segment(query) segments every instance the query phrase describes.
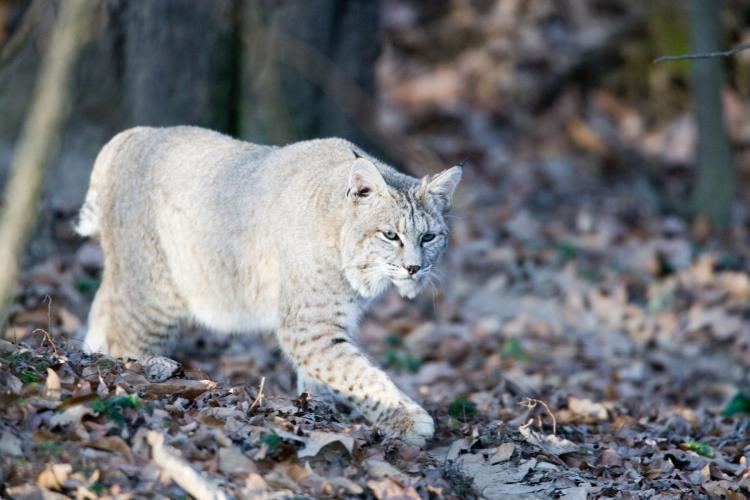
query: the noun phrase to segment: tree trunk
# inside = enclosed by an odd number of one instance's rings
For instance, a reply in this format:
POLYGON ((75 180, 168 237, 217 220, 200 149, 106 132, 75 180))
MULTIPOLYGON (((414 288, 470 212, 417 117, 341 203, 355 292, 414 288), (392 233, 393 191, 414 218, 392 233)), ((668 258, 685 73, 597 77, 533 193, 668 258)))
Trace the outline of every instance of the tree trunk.
POLYGON ((130 108, 129 124, 161 126, 186 124, 202 126, 225 132, 232 132, 233 111, 234 47, 235 9, 233 0, 194 1, 190 0, 131 1, 125 4, 125 65, 126 99, 130 108))
POLYGON ((283 2, 264 0, 244 0, 242 12, 242 92, 239 133, 242 137, 256 142, 283 143, 315 137, 342 136, 366 147, 379 142, 373 135, 374 83, 374 66, 380 51, 379 34, 379 2, 364 0, 298 0, 283 2), (342 81, 355 92, 337 92, 337 81, 342 81))
MULTIPOLYGON (((735 177, 728 137, 726 132, 721 94, 723 79, 723 60, 719 58, 692 60, 692 87, 693 104, 699 132, 697 151, 697 179, 693 199, 693 205, 696 215, 706 217, 712 226, 720 228, 729 225, 735 193, 735 177)), ((709 0, 691 0, 691 14, 692 50, 697 53, 710 52, 720 50, 720 3, 709 0)))

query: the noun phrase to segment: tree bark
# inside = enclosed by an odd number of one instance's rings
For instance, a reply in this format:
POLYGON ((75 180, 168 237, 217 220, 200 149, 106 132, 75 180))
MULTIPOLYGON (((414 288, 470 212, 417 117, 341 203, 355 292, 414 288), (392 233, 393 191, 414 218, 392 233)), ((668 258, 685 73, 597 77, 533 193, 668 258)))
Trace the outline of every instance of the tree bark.
POLYGON ((242 90, 239 134, 248 140, 281 144, 309 138, 339 135, 366 146, 378 143, 372 132, 374 115, 364 110, 374 109, 374 67, 380 51, 379 34, 379 2, 367 0, 295 0, 281 3, 268 0, 244 0, 242 6, 242 90), (343 79, 358 91, 355 96, 334 91, 336 78, 343 79))
MULTIPOLYGON (((729 224, 735 193, 735 176, 730 147, 725 125, 721 93, 723 81, 722 58, 709 58, 692 61, 692 94, 694 111, 698 126, 698 141, 696 159, 696 185, 692 202, 696 214, 707 218, 713 227, 722 228, 729 224)), ((691 0, 691 18, 692 50, 697 53, 718 51, 720 44, 720 3, 708 0, 691 0)))
POLYGON ((233 58, 234 16, 234 0, 195 1, 191 0, 132 1, 125 4, 125 76, 126 97, 130 110, 129 122, 133 125, 167 126, 188 124, 202 126, 225 132, 232 132, 232 94, 234 74, 233 58))

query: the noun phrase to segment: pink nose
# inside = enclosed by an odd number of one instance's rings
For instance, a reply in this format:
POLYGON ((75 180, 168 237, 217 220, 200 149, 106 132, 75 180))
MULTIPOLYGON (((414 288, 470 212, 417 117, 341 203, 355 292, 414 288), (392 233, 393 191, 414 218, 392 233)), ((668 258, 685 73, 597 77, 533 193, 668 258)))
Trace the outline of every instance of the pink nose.
POLYGON ((421 266, 415 265, 408 265, 410 266, 406 266, 407 272, 408 270, 409 275, 413 275, 417 273, 421 268, 421 266))

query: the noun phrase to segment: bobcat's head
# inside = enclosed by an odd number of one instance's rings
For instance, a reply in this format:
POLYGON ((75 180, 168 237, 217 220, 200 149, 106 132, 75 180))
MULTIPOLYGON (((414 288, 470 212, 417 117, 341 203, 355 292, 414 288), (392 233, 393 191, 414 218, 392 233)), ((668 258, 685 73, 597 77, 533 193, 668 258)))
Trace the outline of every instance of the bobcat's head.
POLYGON ((449 229, 445 219, 445 214, 450 205, 453 193, 461 178, 462 167, 453 167, 438 174, 420 180, 385 169, 381 172, 369 159, 358 157, 353 162, 349 176, 348 189, 346 193, 351 211, 341 235, 343 264, 347 279, 356 291, 364 297, 372 297, 382 292, 392 283, 403 297, 414 298, 431 276, 435 265, 448 243, 449 229))

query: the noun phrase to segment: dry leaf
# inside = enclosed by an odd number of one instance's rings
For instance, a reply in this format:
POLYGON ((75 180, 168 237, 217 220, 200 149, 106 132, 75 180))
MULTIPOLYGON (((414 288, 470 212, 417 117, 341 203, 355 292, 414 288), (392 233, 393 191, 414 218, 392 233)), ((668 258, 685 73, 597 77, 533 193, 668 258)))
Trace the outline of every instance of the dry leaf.
POLYGON ((340 443, 351 455, 353 450, 354 440, 351 436, 340 434, 329 433, 316 431, 310 431, 305 438, 305 447, 297 453, 298 457, 302 458, 315 456, 319 453, 321 449, 333 443, 340 443))
POLYGON ((142 363, 147 379, 152 382, 162 382, 172 377, 181 369, 181 365, 179 362, 163 356, 155 356, 145 359, 142 363))
POLYGON ((47 376, 45 386, 45 397, 55 399, 59 399, 61 395, 61 385, 60 380, 56 372, 52 368, 47 368, 47 376))
POLYGON ((134 458, 131 450, 127 443, 121 438, 117 436, 111 436, 109 437, 105 437, 84 443, 84 446, 86 446, 94 448, 113 452, 119 454, 130 463, 134 463, 134 458))
POLYGON ((589 419, 603 421, 608 419, 608 412, 606 408, 599 403, 596 403, 588 399, 583 398, 569 397, 568 400, 568 407, 570 411, 576 415, 589 419))
POLYGON ((491 456, 489 460, 490 464, 495 464, 506 461, 511 458, 515 450, 515 445, 509 441, 508 443, 504 443, 498 447, 497 451, 491 456))
POLYGON ((555 435, 546 435, 535 432, 528 427, 521 426, 519 431, 529 443, 538 446, 548 453, 555 455, 563 455, 569 453, 575 453, 580 451, 580 446, 568 440, 555 435))
POLYGON ((414 488, 410 486, 405 488, 389 478, 378 480, 369 480, 367 483, 368 487, 372 490, 374 496, 379 500, 417 500, 421 498, 414 488))
POLYGON ((23 456, 22 443, 20 439, 8 431, 3 431, 0 435, 0 456, 23 456))
POLYGON ((137 391, 153 396, 160 396, 170 394, 178 394, 189 399, 193 399, 203 393, 216 387, 217 383, 210 380, 171 379, 165 382, 137 385, 137 391))
POLYGON ((69 477, 73 470, 72 464, 47 464, 44 469, 39 475, 37 479, 37 485, 43 488, 56 490, 60 490, 63 484, 69 477))
POLYGON ((219 469, 221 473, 226 475, 237 474, 245 474, 259 472, 254 462, 247 457, 240 449, 235 446, 223 448, 219 448, 219 469))

